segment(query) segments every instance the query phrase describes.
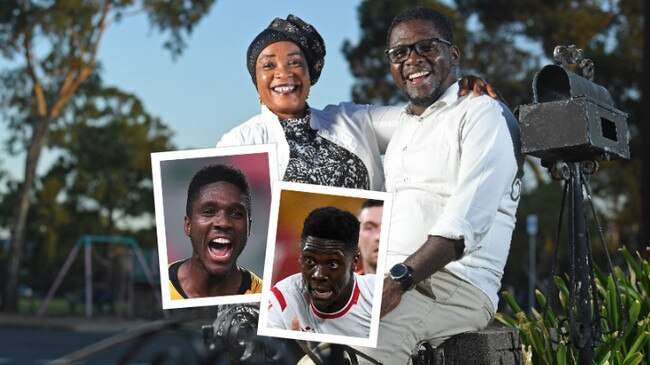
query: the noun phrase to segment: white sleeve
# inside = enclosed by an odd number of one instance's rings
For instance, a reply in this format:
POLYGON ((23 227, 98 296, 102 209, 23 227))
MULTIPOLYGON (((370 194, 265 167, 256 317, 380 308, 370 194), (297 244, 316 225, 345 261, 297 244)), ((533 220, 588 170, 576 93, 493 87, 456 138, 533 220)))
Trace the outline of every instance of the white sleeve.
POLYGON ((224 134, 218 142, 216 147, 220 147, 239 146, 246 145, 242 131, 243 131, 242 126, 235 128, 228 132, 224 134))
POLYGON ((389 142, 399 124, 399 118, 402 112, 402 107, 386 107, 372 106, 368 108, 369 116, 376 136, 380 154, 384 155, 389 142))
POLYGON ((331 105, 323 109, 334 108, 338 110, 343 110, 348 113, 357 125, 363 129, 367 128, 372 131, 366 134, 367 138, 372 138, 373 133, 376 139, 380 155, 385 154, 388 143, 393 135, 399 123, 399 118, 402 111, 402 107, 396 107, 376 106, 364 104, 356 104, 348 102, 343 102, 338 105, 331 105))

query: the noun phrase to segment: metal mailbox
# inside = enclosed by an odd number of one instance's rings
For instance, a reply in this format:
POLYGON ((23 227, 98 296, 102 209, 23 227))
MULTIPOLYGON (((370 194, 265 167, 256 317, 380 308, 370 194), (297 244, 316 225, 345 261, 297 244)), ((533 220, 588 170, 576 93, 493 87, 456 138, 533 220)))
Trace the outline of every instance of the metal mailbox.
POLYGON ((613 156, 629 159, 628 135, 626 122, 627 114, 615 108, 610 94, 605 88, 558 65, 546 65, 535 76, 533 82, 534 103, 519 106, 519 117, 523 153, 532 155, 547 161, 557 161, 574 162, 609 159, 613 156))

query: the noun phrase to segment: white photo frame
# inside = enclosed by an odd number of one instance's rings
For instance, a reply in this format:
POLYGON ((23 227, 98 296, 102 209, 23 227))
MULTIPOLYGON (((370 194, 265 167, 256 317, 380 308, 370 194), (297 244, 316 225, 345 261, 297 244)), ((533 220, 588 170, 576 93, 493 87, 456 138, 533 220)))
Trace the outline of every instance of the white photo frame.
POLYGON ((191 256, 192 244, 183 231, 183 223, 189 182, 197 171, 204 166, 217 163, 226 164, 239 168, 246 175, 251 188, 252 210, 252 231, 245 248, 238 259, 238 265, 245 267, 259 276, 265 271, 263 267, 265 261, 263 256, 266 251, 266 238, 268 234, 268 220, 271 202, 271 184, 278 176, 276 151, 275 144, 258 145, 161 152, 151 154, 153 184, 162 302, 162 309, 171 309, 241 303, 259 302, 261 294, 252 294, 172 300, 170 296, 169 274, 168 268, 171 263, 191 256))
MULTIPOLYGON (((258 329, 258 335, 310 341, 315 341, 369 347, 376 347, 381 305, 381 297, 383 286, 383 274, 385 267, 390 217, 392 202, 392 193, 332 187, 277 181, 273 185, 273 195, 268 235, 263 291, 262 291, 258 329), (304 198, 298 199, 296 206, 285 210, 294 212, 301 209, 307 213, 301 215, 303 220, 312 209, 310 204, 317 207, 321 202, 310 203, 310 196, 318 197, 325 201, 332 199, 338 201, 342 199, 356 202, 355 209, 345 209, 357 216, 362 202, 368 199, 380 200, 384 202, 378 257, 377 276, 375 282, 371 315, 370 332, 368 337, 357 337, 338 334, 332 334, 297 331, 267 327, 269 303, 272 294, 271 290, 277 281, 281 279, 283 275, 276 275, 275 271, 286 269, 286 263, 278 263, 276 258, 287 259, 286 252, 281 243, 277 243, 279 217, 282 205, 287 203, 283 200, 283 194, 305 194, 304 198)), ((302 221, 296 229, 302 231, 302 221)), ((320 206, 332 205, 339 207, 335 204, 324 203, 320 206)), ((298 264, 298 260, 293 258, 288 259, 298 264)), ((299 239, 294 245, 299 245, 299 239)))

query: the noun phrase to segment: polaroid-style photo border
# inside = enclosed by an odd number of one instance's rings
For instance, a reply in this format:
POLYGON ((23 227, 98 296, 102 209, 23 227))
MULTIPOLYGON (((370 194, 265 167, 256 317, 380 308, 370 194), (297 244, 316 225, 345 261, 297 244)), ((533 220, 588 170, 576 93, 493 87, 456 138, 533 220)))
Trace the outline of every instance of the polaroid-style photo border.
POLYGON ((261 297, 260 314, 258 328, 258 335, 309 341, 315 341, 367 347, 376 347, 381 306, 381 300, 383 288, 383 274, 385 270, 385 266, 388 238, 390 217, 392 205, 392 194, 384 192, 323 186, 277 181, 273 184, 272 191, 271 213, 269 224, 268 238, 263 280, 263 289, 261 297), (375 283, 371 319, 370 334, 368 338, 306 332, 281 329, 266 328, 268 317, 268 305, 271 293, 277 233, 281 194, 284 190, 327 195, 331 195, 355 198, 380 200, 384 201, 380 238, 377 269, 378 277, 375 283))
MULTIPOLYGON (((266 153, 268 158, 268 170, 270 179, 271 189, 274 182, 278 177, 276 146, 271 144, 256 145, 187 150, 151 153, 152 171, 158 252, 160 271, 160 280, 163 309, 170 309, 242 303, 259 302, 261 295, 255 294, 224 296, 200 298, 192 298, 180 300, 171 300, 170 295, 168 265, 168 255, 167 238, 165 222, 161 168, 161 163, 167 161, 197 159, 215 157, 231 157, 266 153)), ((174 208, 184 210, 184 206, 174 208)))

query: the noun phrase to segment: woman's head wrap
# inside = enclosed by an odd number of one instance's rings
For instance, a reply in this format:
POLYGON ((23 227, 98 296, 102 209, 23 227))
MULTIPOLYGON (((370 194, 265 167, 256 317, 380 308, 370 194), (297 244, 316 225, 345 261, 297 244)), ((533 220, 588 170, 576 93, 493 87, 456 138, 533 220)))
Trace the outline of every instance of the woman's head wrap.
POLYGON ((248 49, 247 54, 247 66, 254 84, 256 84, 256 64, 259 54, 270 44, 283 41, 289 41, 295 43, 301 50, 306 58, 308 66, 311 85, 314 85, 318 80, 324 65, 325 47, 323 39, 313 26, 308 24, 298 17, 290 14, 286 19, 277 18, 253 40, 248 49))

